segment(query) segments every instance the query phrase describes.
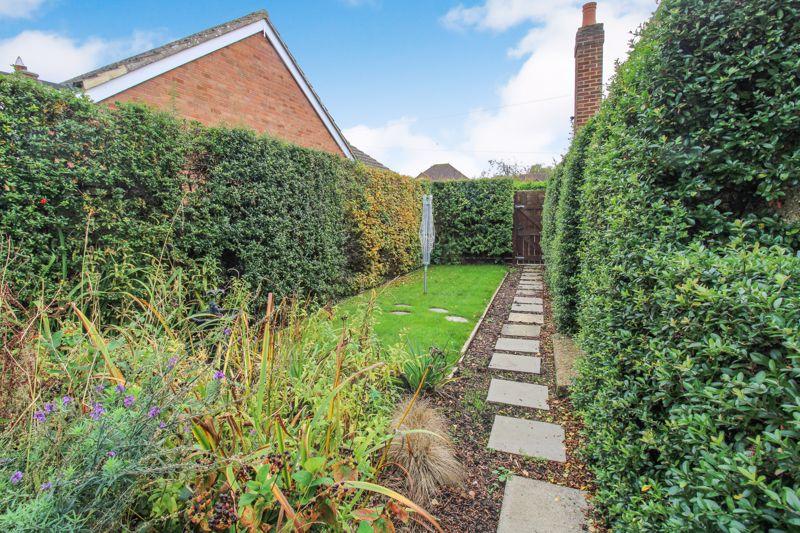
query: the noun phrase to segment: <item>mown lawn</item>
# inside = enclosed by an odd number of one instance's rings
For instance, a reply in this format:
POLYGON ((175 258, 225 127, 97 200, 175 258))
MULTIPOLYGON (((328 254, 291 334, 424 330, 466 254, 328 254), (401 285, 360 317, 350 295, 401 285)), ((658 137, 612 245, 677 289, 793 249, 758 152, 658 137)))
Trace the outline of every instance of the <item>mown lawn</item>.
POLYGON ((428 295, 423 294, 421 269, 372 291, 368 291, 342 302, 335 311, 341 316, 353 315, 357 307, 366 305, 375 294, 374 331, 381 344, 388 347, 398 344, 406 345, 417 353, 427 352, 432 346, 445 350, 454 360, 508 269, 502 265, 450 265, 430 267, 428 274, 428 295), (447 317, 462 317, 463 322, 448 321, 447 317), (431 308, 447 309, 447 312, 433 312, 431 308), (409 313, 402 315, 392 313, 399 311, 409 313))

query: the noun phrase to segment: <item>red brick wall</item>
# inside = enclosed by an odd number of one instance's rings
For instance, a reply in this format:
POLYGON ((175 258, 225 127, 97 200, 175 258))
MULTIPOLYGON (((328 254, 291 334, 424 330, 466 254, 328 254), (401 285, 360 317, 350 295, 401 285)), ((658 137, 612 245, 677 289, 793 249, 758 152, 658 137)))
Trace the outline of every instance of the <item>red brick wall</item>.
POLYGON ((581 27, 577 32, 575 50, 575 102, 574 127, 576 131, 583 125, 598 111, 602 100, 602 68, 604 35, 603 24, 593 24, 581 27))
POLYGON ((303 146, 344 155, 268 39, 259 33, 153 78, 104 100, 105 103, 136 101, 173 111, 182 116, 209 125, 245 126, 303 146))

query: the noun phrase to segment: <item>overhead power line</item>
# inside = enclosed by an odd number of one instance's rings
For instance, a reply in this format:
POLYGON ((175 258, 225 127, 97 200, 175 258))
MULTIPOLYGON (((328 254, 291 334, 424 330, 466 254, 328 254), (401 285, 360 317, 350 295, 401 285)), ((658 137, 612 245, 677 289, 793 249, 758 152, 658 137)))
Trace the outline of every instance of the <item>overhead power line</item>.
POLYGON ((476 112, 502 109, 512 107, 522 106, 537 103, 547 102, 572 97, 572 95, 562 95, 513 103, 496 106, 484 107, 476 108, 470 111, 457 113, 416 118, 416 121, 431 120, 456 117, 461 116, 466 116, 476 112))

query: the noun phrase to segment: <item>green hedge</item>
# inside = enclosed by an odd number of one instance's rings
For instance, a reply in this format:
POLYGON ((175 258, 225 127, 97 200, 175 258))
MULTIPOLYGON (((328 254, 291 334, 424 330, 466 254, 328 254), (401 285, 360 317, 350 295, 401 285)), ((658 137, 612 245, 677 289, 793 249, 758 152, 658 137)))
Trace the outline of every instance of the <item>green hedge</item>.
POLYGON ((345 295, 412 267, 418 251, 418 212, 422 187, 410 178, 386 172, 374 177, 364 166, 327 153, 306 149, 246 130, 203 127, 139 105, 120 105, 110 111, 68 91, 56 90, 21 76, 0 76, 0 129, 7 141, 0 144, 0 170, 4 179, 0 193, 0 235, 9 236, 16 256, 4 279, 26 300, 43 295, 65 300, 76 297, 70 289, 80 282, 97 294, 137 290, 140 270, 162 260, 189 273, 201 289, 239 277, 263 295, 272 290, 278 297, 297 293, 323 299, 345 295), (371 208, 370 238, 364 238, 363 206, 371 208), (401 208, 383 203, 383 197, 410 204, 401 208))
POLYGON ((579 206, 578 196, 582 182, 588 146, 594 131, 594 123, 593 119, 586 123, 576 135, 559 171, 558 185, 559 189, 552 202, 545 202, 543 218, 553 225, 547 229, 550 236, 545 244, 547 251, 546 259, 548 263, 547 275, 550 289, 554 322, 559 330, 566 333, 574 333, 577 327, 578 287, 573 281, 579 269, 578 251, 581 241, 579 206))
POLYGON ((52 296, 59 287, 73 280, 82 267, 85 235, 88 249, 113 250, 118 257, 127 256, 134 267, 150 261, 143 253, 158 255, 162 246, 170 242, 173 220, 180 205, 185 177, 180 171, 185 161, 185 140, 177 123, 165 114, 151 112, 137 106, 122 106, 112 115, 65 91, 56 91, 26 78, 0 75, 0 126, 4 139, 0 144, 0 234, 10 237, 17 251, 12 266, 6 273, 6 280, 25 294, 36 292, 45 286, 45 296, 52 296))
POLYGON ((432 182, 432 188, 436 233, 436 243, 433 253, 433 261, 440 263, 456 263, 466 260, 477 259, 498 261, 512 255, 513 211, 514 181, 510 179, 498 178, 438 182, 432 182))
MULTIPOLYGON (((786 531, 800 528, 800 427, 797 422, 800 305, 798 223, 780 219, 778 209, 786 192, 798 186, 800 155, 800 5, 760 0, 664 0, 637 40, 629 59, 620 67, 593 126, 580 175, 570 186, 566 160, 549 186, 559 197, 550 199, 545 219, 547 265, 580 291, 576 301, 580 343, 586 353, 571 395, 586 424, 586 457, 597 478, 596 504, 615 531, 786 531), (564 247, 563 237, 573 227, 579 232, 578 246, 564 247), (577 201, 579 219, 570 221, 571 209, 553 209, 577 201)), ((579 135, 571 152, 573 158, 584 139, 579 135)))

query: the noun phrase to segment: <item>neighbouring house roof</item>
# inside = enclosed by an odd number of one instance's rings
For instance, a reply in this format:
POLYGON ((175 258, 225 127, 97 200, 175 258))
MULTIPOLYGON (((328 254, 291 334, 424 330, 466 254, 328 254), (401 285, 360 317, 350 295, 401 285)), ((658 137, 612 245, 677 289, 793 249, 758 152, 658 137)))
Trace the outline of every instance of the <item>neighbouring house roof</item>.
POLYGON ((350 147, 339 128, 306 77, 295 59, 271 22, 265 10, 260 10, 202 31, 153 49, 99 68, 68 80, 62 84, 82 89, 93 101, 101 101, 152 78, 255 34, 262 33, 269 40, 337 144, 347 157, 354 158, 350 147))
MULTIPOLYGON (((55 88, 62 89, 70 89, 72 88, 66 85, 48 81, 39 78, 35 78, 31 77, 31 78, 38 82, 55 88)), ((0 75, 24 75, 16 72, 10 72, 0 71, 0 75)))
POLYGON ((452 180, 469 179, 465 175, 448 163, 442 163, 433 165, 418 176, 418 179, 426 178, 432 181, 447 181, 452 180))
POLYGON ((517 179, 524 181, 547 181, 549 177, 549 174, 545 172, 530 172, 517 176, 517 179))
POLYGON ((350 147, 354 157, 357 161, 361 162, 368 166, 386 170, 391 170, 368 154, 359 149, 351 144, 350 147))

